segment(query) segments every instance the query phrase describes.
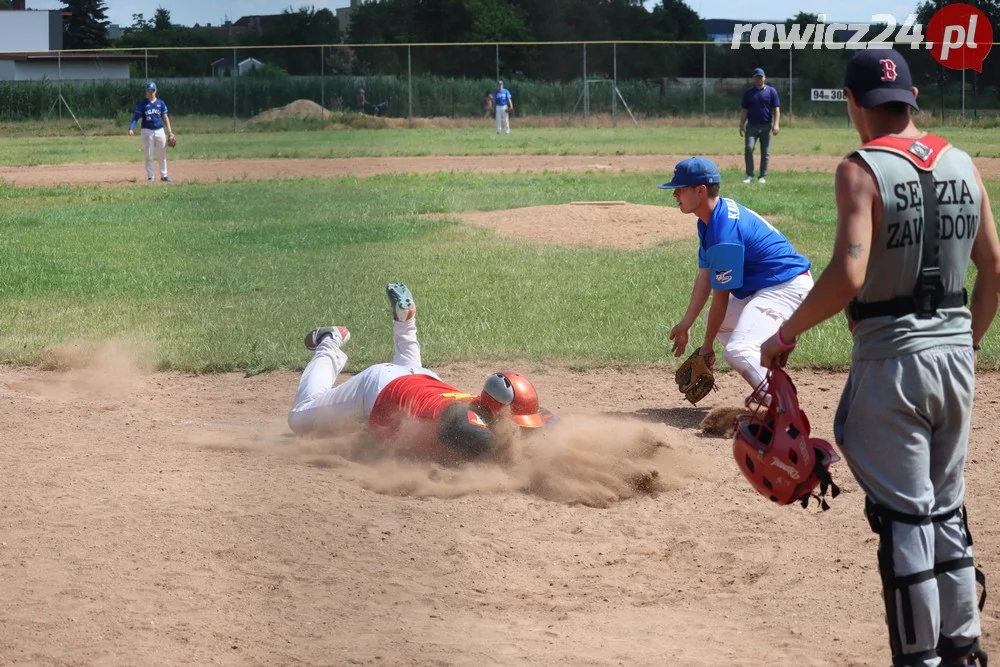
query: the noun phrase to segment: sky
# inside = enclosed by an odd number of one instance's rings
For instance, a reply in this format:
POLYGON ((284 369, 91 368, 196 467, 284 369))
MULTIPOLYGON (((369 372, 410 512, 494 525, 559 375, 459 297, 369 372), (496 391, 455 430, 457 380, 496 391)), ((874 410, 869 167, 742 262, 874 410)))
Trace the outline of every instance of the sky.
MULTIPOLYGON (((914 12, 918 2, 901 2, 897 0, 785 0, 770 0, 768 10, 762 10, 760 0, 684 0, 703 18, 719 18, 782 21, 802 11, 819 14, 826 13, 828 22, 870 22, 873 10, 881 13, 894 15, 900 24, 909 14, 914 12)), ((234 21, 243 16, 257 14, 277 14, 288 8, 310 7, 334 9, 349 6, 349 0, 315 0, 303 2, 296 0, 105 0, 110 21, 121 26, 132 25, 132 15, 141 13, 149 20, 159 6, 168 7, 173 23, 183 25, 206 24, 219 25, 228 20, 234 21)), ((27 0, 27 9, 54 9, 64 7, 58 0, 27 0)), ((645 3, 650 10, 657 2, 645 3)))

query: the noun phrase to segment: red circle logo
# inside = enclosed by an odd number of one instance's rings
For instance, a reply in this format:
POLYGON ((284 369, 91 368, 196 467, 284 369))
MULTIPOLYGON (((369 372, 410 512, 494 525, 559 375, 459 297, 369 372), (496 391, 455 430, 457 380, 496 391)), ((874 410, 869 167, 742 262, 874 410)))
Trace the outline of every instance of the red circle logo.
POLYGON ((983 61, 991 49, 993 40, 993 30, 988 18, 982 11, 971 5, 963 3, 955 3, 944 7, 936 12, 929 21, 927 28, 927 46, 938 63, 948 68, 957 70, 972 69, 981 73, 983 61))

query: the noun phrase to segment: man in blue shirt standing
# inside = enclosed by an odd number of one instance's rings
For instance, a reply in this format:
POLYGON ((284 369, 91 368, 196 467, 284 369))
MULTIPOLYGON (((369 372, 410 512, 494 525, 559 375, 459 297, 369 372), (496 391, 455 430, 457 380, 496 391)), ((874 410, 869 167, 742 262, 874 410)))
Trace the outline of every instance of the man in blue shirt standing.
POLYGON ((714 342, 717 338, 723 346, 725 360, 755 389, 763 382, 767 372, 760 364, 760 347, 795 310, 813 286, 809 260, 797 252, 790 242, 763 217, 733 200, 719 196, 721 176, 717 166, 706 158, 692 157, 679 163, 675 168, 672 180, 658 187, 672 190, 680 211, 697 215, 699 240, 698 271, 687 311, 680 322, 670 332, 675 357, 684 354, 690 330, 711 295, 712 303, 708 312, 704 341, 698 352, 711 367, 715 363, 714 342))
POLYGON ((148 82, 146 89, 146 97, 138 103, 128 130, 129 136, 134 136, 134 128, 141 119, 141 134, 143 147, 145 155, 145 164, 148 182, 154 183, 154 147, 158 155, 161 181, 168 182, 172 180, 168 175, 166 159, 166 149, 169 135, 171 141, 174 137, 171 127, 166 102, 157 98, 157 85, 153 82, 148 82))
POLYGON ((759 182, 765 184, 769 161, 769 151, 772 132, 777 135, 780 128, 780 99, 777 90, 765 83, 766 77, 763 69, 757 67, 753 72, 753 85, 746 90, 743 96, 740 133, 745 139, 745 160, 746 176, 743 182, 748 184, 753 180, 754 170, 754 150, 756 142, 760 139, 761 155, 759 182))
POLYGON ((496 125, 497 134, 501 134, 502 128, 508 134, 510 133, 509 120, 509 112, 513 110, 513 105, 512 98, 508 89, 505 88, 502 80, 497 83, 497 89, 494 94, 496 125))

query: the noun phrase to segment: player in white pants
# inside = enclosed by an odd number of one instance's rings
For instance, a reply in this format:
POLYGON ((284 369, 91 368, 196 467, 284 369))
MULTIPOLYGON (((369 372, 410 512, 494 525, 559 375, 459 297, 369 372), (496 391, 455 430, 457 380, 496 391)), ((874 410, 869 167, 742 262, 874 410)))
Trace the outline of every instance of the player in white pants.
POLYGON ((760 364, 760 347, 803 300, 813 286, 809 260, 797 252, 789 241, 761 216, 733 200, 719 197, 721 176, 715 164, 705 158, 693 157, 679 163, 670 182, 659 187, 672 190, 680 210, 698 216, 698 272, 686 314, 670 333, 675 356, 683 355, 688 342, 689 331, 711 295, 712 303, 706 315, 706 330, 703 344, 698 352, 710 366, 715 362, 714 343, 717 338, 724 345, 724 358, 755 390, 763 381, 767 371, 760 364))
POLYGON ((513 109, 513 101, 509 90, 505 88, 502 80, 497 83, 497 89, 494 94, 496 129, 498 135, 504 130, 506 134, 510 134, 509 114, 513 109))
POLYGON ((498 448, 496 431, 501 413, 520 428, 531 430, 550 424, 554 418, 551 413, 539 407, 537 393, 528 379, 514 371, 503 371, 489 375, 480 394, 466 393, 443 381, 435 372, 423 367, 415 319, 416 308, 409 289, 401 283, 390 283, 385 290, 392 308, 394 353, 392 362, 370 366, 340 385, 332 386, 346 364, 347 356, 341 347, 351 336, 345 327, 333 326, 314 329, 305 337, 305 346, 315 353, 304 371, 288 417, 288 425, 297 435, 321 435, 351 423, 366 423, 374 437, 396 453, 446 460, 459 456, 473 458, 489 454, 498 448))
POLYGON ((379 394, 392 380, 407 375, 424 375, 439 381, 440 377, 435 372, 422 367, 421 352, 414 316, 402 315, 407 319, 394 318, 393 325, 394 356, 391 363, 383 363, 370 366, 338 386, 333 386, 336 378, 344 369, 348 358, 342 347, 351 337, 346 327, 330 327, 313 330, 307 335, 306 347, 316 350, 314 356, 304 370, 288 419, 290 429, 299 434, 322 431, 348 420, 363 422, 369 419, 379 394), (320 343, 315 342, 316 337, 323 337, 320 343))
POLYGON ((147 181, 152 184, 155 180, 154 163, 154 151, 158 154, 159 170, 161 180, 168 183, 172 180, 168 175, 166 158, 167 138, 174 136, 171 127, 166 103, 162 100, 157 98, 157 85, 153 82, 148 82, 146 89, 146 97, 139 102, 134 113, 128 132, 130 136, 134 136, 134 128, 141 119, 141 137, 145 158, 147 181))
POLYGON ((145 167, 148 181, 152 182, 154 179, 154 150, 158 159, 159 172, 162 179, 166 181, 169 177, 168 175, 166 155, 166 147, 167 136, 165 131, 162 127, 157 129, 142 128, 140 133, 145 157, 145 167))

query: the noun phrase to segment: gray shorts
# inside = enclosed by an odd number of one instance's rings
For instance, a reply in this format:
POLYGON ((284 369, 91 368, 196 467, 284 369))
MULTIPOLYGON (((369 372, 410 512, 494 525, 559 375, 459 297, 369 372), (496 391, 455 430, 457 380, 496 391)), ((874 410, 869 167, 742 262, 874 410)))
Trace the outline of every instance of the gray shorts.
POLYGON ((975 385, 974 354, 971 347, 949 345, 884 359, 854 361, 841 397, 834 423, 834 434, 847 462, 865 493, 881 505, 905 514, 928 515, 951 511, 962 505, 964 497, 964 474, 975 385))

